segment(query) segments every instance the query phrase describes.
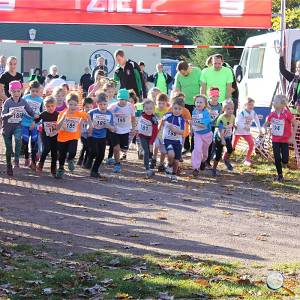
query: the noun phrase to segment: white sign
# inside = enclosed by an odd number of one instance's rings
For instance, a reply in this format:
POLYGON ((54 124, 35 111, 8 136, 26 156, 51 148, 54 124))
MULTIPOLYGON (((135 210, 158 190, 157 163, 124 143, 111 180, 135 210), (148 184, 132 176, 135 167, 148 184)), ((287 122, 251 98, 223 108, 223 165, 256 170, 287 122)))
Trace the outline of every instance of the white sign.
POLYGON ((115 66, 115 60, 113 54, 106 50, 103 49, 95 51, 90 57, 89 62, 90 69, 93 70, 97 65, 97 58, 101 56, 105 58, 105 64, 108 70, 108 74, 112 72, 114 70, 115 66))

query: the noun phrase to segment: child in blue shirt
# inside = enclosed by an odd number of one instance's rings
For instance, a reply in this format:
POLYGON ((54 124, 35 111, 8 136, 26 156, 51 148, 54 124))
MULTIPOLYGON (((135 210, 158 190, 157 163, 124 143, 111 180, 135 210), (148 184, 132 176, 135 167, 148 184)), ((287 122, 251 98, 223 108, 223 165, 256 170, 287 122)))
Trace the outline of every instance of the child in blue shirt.
POLYGON ((95 156, 95 160, 92 166, 91 173, 91 177, 99 178, 100 176, 99 172, 99 168, 103 160, 105 155, 106 143, 107 131, 115 132, 113 124, 113 116, 111 112, 107 110, 108 103, 107 100, 107 95, 104 93, 100 93, 97 97, 96 101, 98 108, 89 111, 89 117, 93 127, 89 129, 90 160, 92 161, 95 156))
POLYGON ((177 182, 177 179, 176 175, 178 170, 179 162, 181 158, 183 137, 185 125, 185 121, 182 116, 182 112, 184 107, 184 101, 180 98, 176 97, 173 101, 172 112, 166 113, 162 121, 161 126, 163 126, 163 139, 168 158, 169 165, 172 169, 171 182, 177 182))
POLYGON ((207 97, 200 95, 195 97, 195 108, 192 113, 191 131, 194 135, 194 149, 192 153, 192 158, 193 176, 196 177, 199 175, 199 170, 205 170, 205 163, 208 157, 209 147, 212 141, 213 134, 211 128, 211 119, 210 114, 207 108, 208 104, 207 97))
MULTIPOLYGON (((35 171, 36 169, 36 158, 38 150, 38 133, 37 126, 32 116, 31 118, 26 112, 23 116, 21 124, 22 126, 22 148, 25 158, 25 166, 30 168, 35 171), (30 164, 28 146, 30 137, 31 139, 31 162, 30 164)), ((40 83, 37 81, 31 81, 29 84, 30 94, 23 97, 35 114, 38 115, 43 111, 43 99, 40 97, 41 87, 40 83)))

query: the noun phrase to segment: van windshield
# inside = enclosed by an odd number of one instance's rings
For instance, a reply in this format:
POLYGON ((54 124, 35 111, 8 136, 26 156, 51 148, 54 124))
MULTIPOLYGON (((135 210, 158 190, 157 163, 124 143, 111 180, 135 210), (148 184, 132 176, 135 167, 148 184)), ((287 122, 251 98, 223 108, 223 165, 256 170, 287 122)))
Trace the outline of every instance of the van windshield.
POLYGON ((293 44, 292 55, 291 68, 291 72, 295 73, 296 62, 300 60, 300 40, 295 40, 293 44))

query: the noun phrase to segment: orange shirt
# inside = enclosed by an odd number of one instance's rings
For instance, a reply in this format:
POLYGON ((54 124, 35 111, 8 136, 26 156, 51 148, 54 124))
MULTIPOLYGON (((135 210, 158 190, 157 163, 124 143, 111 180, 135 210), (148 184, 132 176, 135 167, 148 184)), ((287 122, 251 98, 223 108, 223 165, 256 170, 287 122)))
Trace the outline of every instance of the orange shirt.
MULTIPOLYGON (((183 119, 184 117, 185 123, 185 127, 183 136, 185 139, 188 135, 189 137, 190 131, 190 122, 192 118, 190 113, 188 109, 187 108, 183 108, 182 115, 183 119)), ((172 111, 172 108, 170 108, 169 111, 172 111)))
MULTIPOLYGON (((58 139, 57 137, 58 142, 64 142, 72 140, 76 140, 80 139, 81 132, 81 128, 80 123, 81 123, 81 119, 87 120, 88 116, 86 112, 78 111, 77 111, 73 113, 67 113, 66 118, 63 125, 59 131, 58 129, 58 139)), ((58 122, 61 120, 65 112, 66 111, 62 111, 59 115, 58 118, 58 122)))

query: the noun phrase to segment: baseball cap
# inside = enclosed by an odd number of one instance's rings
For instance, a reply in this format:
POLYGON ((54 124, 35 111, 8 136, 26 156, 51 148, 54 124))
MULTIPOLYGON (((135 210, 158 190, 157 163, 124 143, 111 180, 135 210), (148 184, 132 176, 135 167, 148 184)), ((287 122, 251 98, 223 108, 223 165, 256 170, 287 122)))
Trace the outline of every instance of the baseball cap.
POLYGON ((117 96, 117 100, 124 100, 128 101, 129 99, 129 93, 127 89, 120 89, 118 92, 117 96))
POLYGON ((22 89, 22 87, 23 87, 21 82, 17 81, 11 81, 9 84, 9 90, 13 90, 22 89))

